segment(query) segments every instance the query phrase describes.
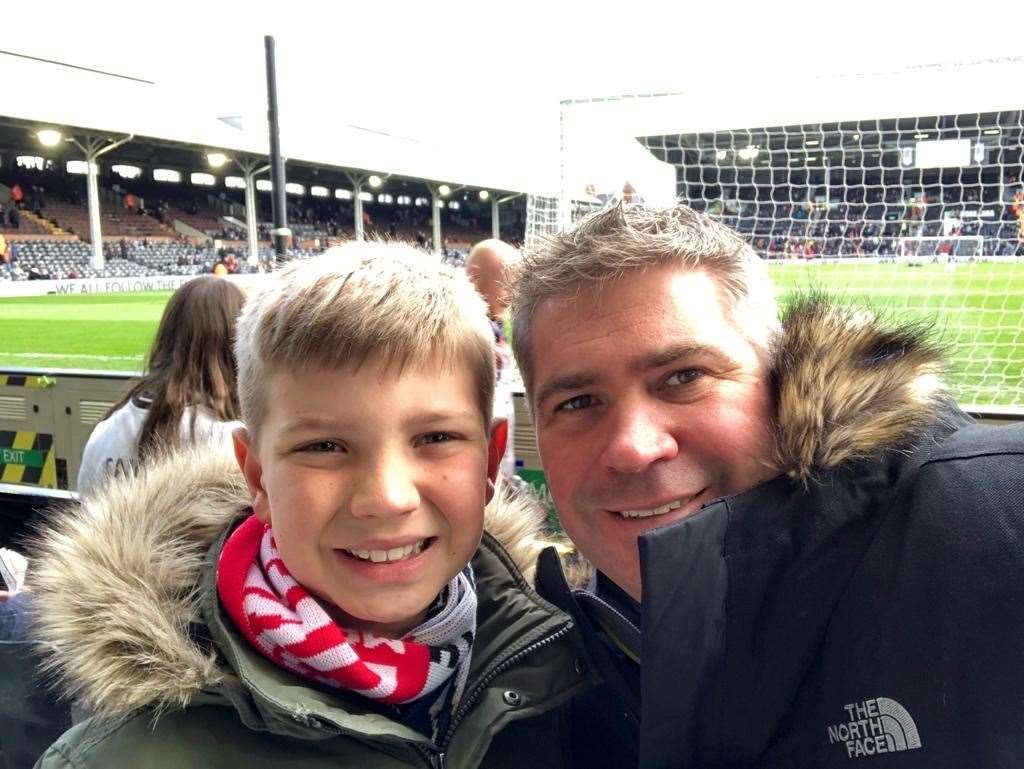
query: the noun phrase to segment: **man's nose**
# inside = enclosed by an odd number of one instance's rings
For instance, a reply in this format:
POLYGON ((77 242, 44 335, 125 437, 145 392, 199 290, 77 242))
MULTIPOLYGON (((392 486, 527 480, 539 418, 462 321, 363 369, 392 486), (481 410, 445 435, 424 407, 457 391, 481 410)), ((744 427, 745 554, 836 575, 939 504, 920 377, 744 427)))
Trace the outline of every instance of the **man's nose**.
POLYGON ((603 456, 603 464, 607 469, 624 474, 635 474, 644 471, 652 464, 661 460, 670 459, 678 454, 678 444, 667 428, 662 425, 657 415, 652 409, 641 406, 626 404, 615 414, 603 456))
POLYGON ((394 453, 389 453, 366 465, 365 473, 357 482, 357 487, 351 499, 351 513, 356 517, 381 517, 407 514, 417 509, 420 504, 420 497, 413 476, 413 468, 394 453))

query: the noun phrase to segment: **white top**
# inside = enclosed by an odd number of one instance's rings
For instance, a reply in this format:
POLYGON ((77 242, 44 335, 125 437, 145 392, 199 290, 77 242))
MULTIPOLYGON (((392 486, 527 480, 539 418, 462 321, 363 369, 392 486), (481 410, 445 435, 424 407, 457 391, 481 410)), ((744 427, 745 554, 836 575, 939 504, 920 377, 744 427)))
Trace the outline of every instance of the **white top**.
MULTIPOLYGON (((133 469, 138 459, 137 441, 148 412, 130 401, 104 420, 96 424, 85 446, 77 480, 77 490, 79 494, 87 494, 110 475, 124 475, 133 469)), ((194 435, 190 430, 193 407, 187 407, 183 414, 180 426, 180 437, 183 442, 198 441, 204 442, 209 441, 220 443, 229 451, 232 445, 232 431, 243 424, 238 421, 223 422, 216 419, 204 408, 200 407, 196 412, 194 435)))

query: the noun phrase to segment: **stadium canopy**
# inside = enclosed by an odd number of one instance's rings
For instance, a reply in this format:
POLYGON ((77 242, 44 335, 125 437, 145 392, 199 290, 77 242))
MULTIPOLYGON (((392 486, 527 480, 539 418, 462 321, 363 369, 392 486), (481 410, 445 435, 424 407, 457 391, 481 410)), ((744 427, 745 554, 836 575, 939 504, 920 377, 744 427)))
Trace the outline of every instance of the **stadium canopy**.
POLYGON ((752 72, 740 79, 720 80, 705 79, 696 87, 679 93, 645 94, 567 100, 568 134, 598 128, 604 132, 637 137, 664 134, 700 133, 742 128, 1016 110, 1022 109, 1017 84, 1024 81, 1024 56, 970 62, 929 65, 890 71, 815 77, 810 60, 806 70, 752 72))
MULTIPOLYGON (((194 165, 195 152, 221 151, 230 156, 267 157, 269 145, 266 121, 219 116, 192 101, 187 91, 136 78, 63 65, 25 57, 0 54, 4 66, 5 80, 1 120, 6 126, 0 139, 9 147, 30 148, 34 130, 49 127, 70 129, 74 133, 133 135, 139 140, 120 148, 113 156, 121 159, 194 165), (151 145, 144 151, 138 144, 151 145)), ((316 120, 316 105, 310 105, 309 116, 282 116, 281 147, 291 181, 298 166, 358 171, 413 180, 479 188, 499 192, 524 192, 530 190, 529 170, 511 161, 507 153, 495 152, 483 157, 397 135, 316 120)))

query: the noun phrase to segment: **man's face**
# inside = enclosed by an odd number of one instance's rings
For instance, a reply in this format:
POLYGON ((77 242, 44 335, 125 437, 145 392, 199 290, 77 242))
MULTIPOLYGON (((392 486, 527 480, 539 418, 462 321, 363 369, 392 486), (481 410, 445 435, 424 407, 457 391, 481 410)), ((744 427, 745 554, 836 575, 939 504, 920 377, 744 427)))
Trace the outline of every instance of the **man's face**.
POLYGON ((571 298, 548 299, 538 307, 530 333, 533 359, 533 396, 539 449, 550 489, 566 532, 594 565, 638 600, 641 592, 637 539, 640 534, 690 516, 709 500, 741 492, 772 476, 771 396, 766 371, 754 348, 726 316, 715 282, 708 275, 667 266, 632 273, 571 298))
POLYGON ((258 446, 250 445, 248 436, 236 435, 236 450, 251 491, 255 515, 272 525, 278 550, 294 578, 321 599, 325 606, 343 625, 397 638, 417 624, 444 587, 469 562, 479 544, 488 492, 488 437, 475 395, 473 379, 466 367, 455 373, 440 365, 407 369, 400 374, 371 360, 359 368, 317 369, 299 372, 275 371, 267 381, 266 401, 269 405, 260 428, 258 446))

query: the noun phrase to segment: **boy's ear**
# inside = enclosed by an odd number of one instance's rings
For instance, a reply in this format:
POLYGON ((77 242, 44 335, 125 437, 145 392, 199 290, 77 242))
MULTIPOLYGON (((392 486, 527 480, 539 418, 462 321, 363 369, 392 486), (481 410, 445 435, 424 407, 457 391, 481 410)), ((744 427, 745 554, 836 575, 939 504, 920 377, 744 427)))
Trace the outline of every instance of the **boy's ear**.
POLYGON ((488 478, 493 484, 496 479, 500 466, 501 461, 505 453, 508 437, 508 421, 500 417, 492 422, 488 446, 488 478))
POLYGON ((251 435, 246 427, 238 427, 232 433, 235 455, 240 469, 244 477, 251 496, 251 503, 254 513, 258 519, 265 523, 271 523, 269 501, 262 483, 262 467, 251 435))

